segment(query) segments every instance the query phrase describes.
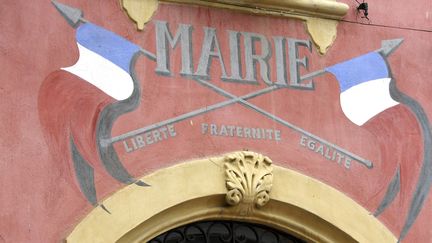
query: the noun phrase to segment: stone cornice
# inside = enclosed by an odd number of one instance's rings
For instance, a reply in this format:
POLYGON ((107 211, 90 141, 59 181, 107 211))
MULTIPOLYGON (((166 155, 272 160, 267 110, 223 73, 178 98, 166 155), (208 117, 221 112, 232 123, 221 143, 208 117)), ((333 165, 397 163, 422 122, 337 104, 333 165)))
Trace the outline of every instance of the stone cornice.
POLYGON ((349 8, 346 4, 330 0, 160 0, 161 2, 182 3, 230 9, 251 12, 257 14, 271 15, 291 17, 311 17, 326 18, 336 20, 341 19, 347 12, 349 8))

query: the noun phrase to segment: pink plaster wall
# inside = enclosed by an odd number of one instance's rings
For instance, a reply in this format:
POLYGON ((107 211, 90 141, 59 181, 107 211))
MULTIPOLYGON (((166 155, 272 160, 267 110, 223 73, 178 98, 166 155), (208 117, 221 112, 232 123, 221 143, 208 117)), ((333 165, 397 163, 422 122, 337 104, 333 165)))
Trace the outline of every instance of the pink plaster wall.
MULTIPOLYGON (((59 120, 73 120, 75 131, 83 131, 80 146, 90 158, 95 155, 93 135, 83 134, 94 129, 94 113, 97 109, 70 101, 75 98, 99 97, 100 93, 87 85, 70 87, 71 92, 50 92, 54 87, 42 83, 60 68, 72 65, 78 57, 73 30, 63 19, 49 1, 18 1, 6 1, 0 9, 0 63, 1 69, 0 98, 1 130, 0 145, 0 242, 57 242, 64 238, 92 208, 81 194, 68 153, 65 141, 59 141, 57 147, 49 133, 66 131, 59 125, 43 126, 46 113, 59 112, 59 120), (78 91, 90 89, 84 96, 77 95, 78 91), (44 107, 57 107, 47 111, 44 107)), ((397 237, 403 225, 420 170, 423 149, 421 131, 415 118, 407 108, 401 105, 385 111, 360 128, 350 122, 340 110, 338 83, 332 75, 328 74, 315 79, 315 91, 284 89, 252 99, 250 102, 284 119, 374 162, 372 171, 354 162, 349 170, 299 146, 300 135, 238 104, 174 124, 178 136, 127 154, 121 143, 116 144, 116 150, 125 166, 134 176, 139 177, 153 171, 182 161, 244 149, 260 152, 270 157, 275 163, 315 178, 345 193, 373 213, 384 195, 388 184, 399 165, 401 170, 401 191, 393 203, 379 218, 397 237), (210 136, 201 134, 200 123, 209 123, 280 129, 283 137, 281 142, 210 136)), ((369 1, 371 25, 351 23, 366 21, 356 18, 354 1, 344 0, 351 8, 345 19, 351 22, 341 22, 338 27, 338 38, 325 56, 318 55, 315 49, 310 53, 302 51, 310 60, 310 70, 316 70, 360 55, 379 48, 382 40, 404 37, 404 42, 388 59, 399 89, 418 101, 426 111, 428 118, 432 119, 432 105, 430 101, 432 69, 428 65, 432 51, 430 14, 432 5, 425 0, 408 4, 404 1, 369 1)), ((165 77, 154 74, 155 63, 145 58, 140 58, 136 65, 138 76, 142 83, 143 91, 141 105, 138 109, 121 117, 113 128, 113 136, 227 99, 179 75, 180 53, 174 50, 172 58, 173 77, 165 77)), ((217 29, 223 55, 228 55, 227 30, 256 32, 268 36, 285 36, 300 39, 308 39, 303 23, 295 20, 252 16, 226 11, 192 7, 161 6, 153 19, 168 21, 173 32, 179 23, 191 23, 194 27, 194 60, 198 60, 202 39, 202 27, 209 26, 217 29)), ((151 22, 144 32, 137 32, 127 17, 120 9, 118 1, 90 1, 70 0, 63 3, 82 9, 91 22, 110 30, 151 51, 155 51, 154 26, 151 22)), ((427 227, 432 210, 430 194, 424 207, 404 242, 432 242, 432 230, 427 227)), ((109 176, 95 157, 95 177, 98 198, 103 199, 124 186, 109 176)), ((215 59, 211 68, 211 82, 236 95, 243 95, 265 87, 261 80, 259 86, 223 82, 219 80, 220 66, 215 59)))

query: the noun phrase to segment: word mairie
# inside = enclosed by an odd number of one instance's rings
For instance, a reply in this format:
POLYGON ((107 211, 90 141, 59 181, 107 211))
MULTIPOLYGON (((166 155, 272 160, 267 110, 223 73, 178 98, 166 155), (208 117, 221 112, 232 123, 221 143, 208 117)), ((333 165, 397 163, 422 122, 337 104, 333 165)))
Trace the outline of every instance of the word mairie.
POLYGON ((198 48, 194 43, 194 29, 192 25, 184 24, 179 24, 174 34, 172 34, 172 27, 167 22, 155 20, 157 61, 156 73, 163 75, 172 75, 172 71, 170 65, 170 50, 181 49, 181 67, 180 74, 186 76, 194 78, 209 79, 209 71, 211 67, 212 61, 219 61, 221 68, 221 74, 220 79, 226 81, 256 84, 258 83, 257 78, 258 73, 264 82, 268 85, 272 85, 289 86, 294 88, 313 89, 313 81, 303 82, 300 77, 299 70, 301 66, 308 69, 308 61, 306 57, 299 58, 299 47, 307 48, 311 52, 311 43, 307 40, 300 40, 278 36, 274 36, 270 39, 260 33, 242 32, 227 30, 227 35, 229 46, 229 66, 230 73, 227 72, 227 63, 222 54, 216 29, 209 27, 203 27, 203 39, 198 62, 194 64, 193 56, 194 48, 198 48), (270 80, 270 73, 273 71, 276 75, 276 80, 270 80), (259 72, 255 66, 259 63, 259 72), (245 72, 241 71, 244 66, 245 72))

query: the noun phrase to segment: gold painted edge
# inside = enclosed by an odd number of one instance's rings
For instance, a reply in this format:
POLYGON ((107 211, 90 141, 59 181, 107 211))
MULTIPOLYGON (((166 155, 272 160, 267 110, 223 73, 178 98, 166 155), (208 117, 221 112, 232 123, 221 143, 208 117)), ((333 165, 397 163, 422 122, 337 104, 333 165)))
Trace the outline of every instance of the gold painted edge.
MULTIPOLYGON (((195 160, 159 170, 141 178, 153 186, 146 188, 130 185, 118 191, 103 202, 112 214, 107 213, 99 207, 91 211, 75 228, 67 238, 67 242, 73 243, 98 242, 115 242, 144 223, 161 213, 189 201, 215 196, 222 196, 226 194, 225 180, 223 164, 225 156, 195 160)), ((376 218, 349 197, 333 188, 319 181, 283 167, 274 166, 274 182, 270 197, 270 204, 248 217, 253 220, 272 226, 271 221, 279 222, 281 228, 286 228, 306 238, 310 237, 322 239, 322 242, 332 242, 328 237, 332 232, 314 233, 313 229, 300 225, 296 227, 290 226, 290 219, 281 217, 284 208, 297 207, 303 211, 316 216, 327 222, 359 242, 396 242, 395 236, 376 218), (268 206, 277 202, 281 203, 281 208, 268 206)), ((192 216, 191 220, 199 220, 212 217, 212 210, 217 212, 224 211, 227 217, 240 218, 223 205, 213 207, 211 200, 203 206, 204 214, 192 216)), ((158 233, 168 229, 161 226, 152 231, 158 233)), ((172 218, 171 224, 179 222, 177 218, 172 218)))

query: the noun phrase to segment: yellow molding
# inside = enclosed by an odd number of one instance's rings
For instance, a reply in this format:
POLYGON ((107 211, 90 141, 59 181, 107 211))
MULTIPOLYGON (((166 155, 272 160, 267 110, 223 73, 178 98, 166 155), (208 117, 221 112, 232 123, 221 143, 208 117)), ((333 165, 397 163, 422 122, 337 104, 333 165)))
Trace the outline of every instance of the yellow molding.
POLYGON ((333 0, 120 0, 123 8, 131 19, 136 22, 138 30, 143 30, 145 25, 152 17, 158 6, 158 2, 165 3, 188 4, 227 9, 246 13, 264 15, 293 18, 305 21, 307 30, 318 50, 320 54, 325 54, 328 49, 332 44, 337 35, 337 25, 339 21, 347 12, 349 8, 346 4, 337 2, 333 0))
POLYGON ((159 0, 162 2, 178 3, 199 5, 246 11, 259 14, 282 16, 292 17, 294 15, 309 17, 316 17, 327 18, 337 20, 341 19, 347 12, 349 8, 346 4, 330 0, 159 0))
POLYGON ((121 4, 123 8, 131 19, 136 23, 137 27, 139 30, 143 30, 145 25, 151 18, 157 9, 158 7, 158 0, 121 0, 121 4))
POLYGON ((229 206, 224 199, 227 192, 224 163, 226 156, 212 158, 200 159, 176 165, 172 167, 162 169, 141 178, 153 186, 144 188, 134 185, 127 186, 115 193, 103 202, 112 214, 108 214, 100 208, 94 208, 76 227, 66 240, 71 243, 145 242, 163 232, 181 225, 200 220, 229 219, 258 223, 289 232, 299 237, 312 242, 396 242, 394 235, 378 220, 366 210, 344 194, 321 182, 291 170, 277 166, 273 168, 273 185, 268 204, 264 207, 255 209, 251 214, 243 215, 239 214, 235 206, 229 206))

